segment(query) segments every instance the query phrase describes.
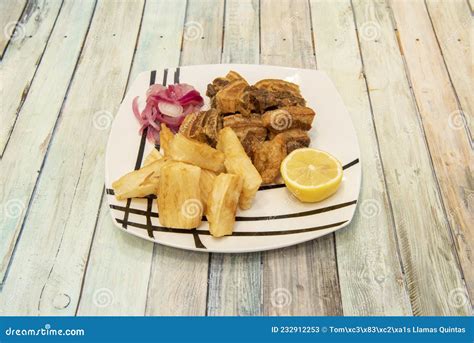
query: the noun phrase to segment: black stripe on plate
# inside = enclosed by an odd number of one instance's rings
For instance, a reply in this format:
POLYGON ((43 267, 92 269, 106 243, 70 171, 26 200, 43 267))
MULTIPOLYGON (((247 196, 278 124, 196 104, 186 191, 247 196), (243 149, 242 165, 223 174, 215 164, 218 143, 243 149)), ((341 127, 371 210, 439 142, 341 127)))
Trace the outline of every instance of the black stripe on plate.
POLYGON ((271 184, 269 185, 260 186, 259 188, 259 191, 264 190, 280 188, 284 188, 285 186, 285 184, 271 184))
POLYGON ((355 159, 355 160, 347 164, 342 167, 343 170, 350 168, 352 166, 357 164, 358 162, 359 164, 359 159, 355 159))
MULTIPOLYGON (((272 220, 293 218, 313 215, 330 211, 356 204, 357 200, 348 202, 342 203, 326 207, 308 211, 294 213, 282 215, 267 216, 257 217, 246 217, 236 216, 235 221, 253 221, 272 220)), ((135 214, 146 216, 148 216, 148 212, 143 210, 137 209, 129 209, 129 212, 135 214)), ((117 210, 124 211, 125 207, 120 206, 116 205, 110 205, 110 208, 117 210)), ((159 214, 156 212, 150 212, 149 217, 159 218, 159 214)), ((207 222, 207 217, 203 216, 202 220, 207 222)))
POLYGON ((180 82, 180 69, 181 68, 177 67, 174 74, 174 83, 177 84, 180 82))
MULTIPOLYGON (((320 226, 308 228, 289 230, 262 231, 246 232, 233 232, 231 236, 266 236, 283 235, 287 235, 303 233, 315 231, 322 230, 334 227, 344 224, 348 222, 347 220, 339 222, 320 226)), ((209 231, 202 230, 192 229, 169 228, 160 226, 152 226, 153 231, 186 234, 193 234, 210 235, 209 231)), ((131 226, 143 229, 147 229, 147 225, 143 224, 132 222, 127 223, 131 226)), ((123 221, 119 219, 116 219, 118 223, 122 223, 123 221)))
POLYGON ((151 217, 152 209, 153 199, 148 198, 147 201, 147 209, 146 213, 147 225, 147 229, 148 235, 150 238, 154 238, 154 236, 152 226, 151 217))
POLYGON ((196 229, 192 230, 193 237, 195 245, 196 248, 205 249, 207 249, 205 245, 204 245, 200 239, 199 235, 196 229))
POLYGON ((111 195, 115 195, 114 190, 109 188, 106 188, 106 194, 111 195))

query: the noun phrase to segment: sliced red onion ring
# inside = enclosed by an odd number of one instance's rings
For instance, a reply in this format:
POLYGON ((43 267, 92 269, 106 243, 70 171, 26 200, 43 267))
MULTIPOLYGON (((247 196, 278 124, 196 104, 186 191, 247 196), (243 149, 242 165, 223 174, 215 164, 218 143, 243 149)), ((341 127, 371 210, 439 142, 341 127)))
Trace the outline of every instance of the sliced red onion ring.
POLYGON ((172 117, 178 117, 182 115, 183 113, 183 108, 181 105, 177 104, 170 103, 168 102, 162 101, 158 103, 158 108, 161 114, 166 115, 172 117))

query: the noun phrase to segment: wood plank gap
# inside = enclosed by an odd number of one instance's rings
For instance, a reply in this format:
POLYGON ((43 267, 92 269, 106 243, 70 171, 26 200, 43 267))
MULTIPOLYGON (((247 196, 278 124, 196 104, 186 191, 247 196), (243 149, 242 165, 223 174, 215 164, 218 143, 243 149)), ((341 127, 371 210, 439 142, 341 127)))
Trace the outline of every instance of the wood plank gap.
MULTIPOLYGON (((464 123, 465 123, 464 127, 469 140, 470 146, 471 144, 471 149, 474 149, 473 132, 471 132, 468 124, 469 120, 464 111, 457 91, 452 78, 443 50, 441 46, 439 37, 434 25, 432 16, 430 12, 429 7, 426 0, 424 0, 425 7, 430 21, 433 32, 435 38, 446 70, 457 104, 461 114, 464 119, 464 123)), ((474 49, 472 46, 471 49, 474 49)), ((472 113, 471 116, 474 116, 472 113)))
MULTIPOLYGON (((16 115, 10 129, 9 135, 2 150, 0 154, 0 159, 2 158, 5 152, 15 127, 22 108, 30 89, 43 58, 45 52, 48 46, 50 39, 62 10, 64 4, 64 0, 62 0, 60 7, 54 21, 43 49, 39 58, 35 65, 36 67, 34 72, 26 87, 23 91, 19 104, 16 109, 16 115)), ((26 10, 26 4, 25 7, 26 10)))
MULTIPOLYGON (((375 134, 377 145, 376 143, 378 155, 382 157, 380 146, 377 128, 375 124, 375 120, 374 111, 373 107, 371 94, 369 88, 368 82, 365 73, 365 63, 364 58, 362 52, 362 48, 360 44, 360 37, 358 29, 357 20, 355 13, 355 9, 352 0, 351 1, 351 8, 354 22, 356 29, 357 42, 362 66, 362 72, 366 89, 370 111, 372 119, 372 126, 375 134)), ((386 179, 384 163, 382 158, 380 158, 380 164, 381 166, 384 184, 384 189, 387 195, 390 212, 391 223, 396 244, 398 260, 403 276, 405 287, 408 291, 406 276, 405 278, 405 271, 401 255, 400 244, 396 230, 396 224, 395 222, 392 201, 389 190, 387 186, 387 179, 386 179)))
MULTIPOLYGON (((93 8, 92 13, 86 32, 82 41, 81 47, 72 73, 70 78, 68 84, 63 100, 52 130, 51 138, 48 143, 45 154, 40 167, 38 171, 38 175, 35 182, 32 192, 29 198, 25 213, 22 219, 22 221, 18 236, 15 242, 8 264, 4 273, 0 280, 0 285, 2 285, 6 282, 10 268, 13 262, 17 247, 18 242, 20 241, 27 218, 29 214, 32 203, 32 199, 34 199, 36 195, 37 188, 40 179, 42 175, 43 168, 45 164, 48 157, 49 151, 53 141, 57 128, 59 120, 62 115, 62 113, 70 88, 75 76, 77 68, 78 67, 83 48, 88 35, 90 26, 92 22, 95 12, 97 1, 96 1, 93 8)), ((47 48, 48 44, 46 44, 45 49, 47 48)), ((7 144, 4 151, 5 151, 8 144, 8 141, 7 144)), ((53 31, 51 29, 51 34, 53 31)))
MULTIPOLYGON (((451 244, 454 255, 456 259, 456 262, 462 278, 465 284, 464 272, 454 236, 454 231, 448 216, 448 213, 443 194, 439 181, 439 177, 436 171, 431 150, 428 142, 424 124, 417 98, 414 92, 413 84, 408 65, 406 60, 406 56, 402 54, 401 56, 403 63, 406 79, 409 85, 412 101, 416 109, 417 116, 422 132, 422 136, 429 159, 430 166, 434 182, 444 216, 445 217, 451 244)), ((391 4, 389 2, 388 8, 394 19, 395 20, 391 4)), ((472 307, 472 301, 469 296, 469 291, 468 293, 468 297, 472 307)), ((401 49, 401 41, 397 40, 401 49)), ((438 46, 442 56, 442 54, 438 41, 438 46)), ((449 74, 445 64, 446 72, 449 74)), ((426 7, 426 2, 424 2, 424 3, 426 7)))
POLYGON ((97 228, 101 212, 102 205, 102 199, 105 193, 105 188, 104 186, 104 191, 102 192, 101 201, 99 204, 98 208, 92 236, 91 242, 85 263, 84 271, 81 282, 76 308, 74 313, 74 317, 78 315, 79 307, 81 303, 84 286, 87 272, 88 268, 93 245, 94 245, 96 232, 97 232, 97 228))
MULTIPOLYGON (((84 288, 85 280, 87 275, 91 253, 95 242, 95 237, 97 230, 99 219, 101 213, 102 205, 106 193, 105 190, 105 185, 102 193, 98 207, 96 219, 94 226, 91 242, 85 264, 83 276, 82 277, 80 289, 75 311, 75 316, 77 316, 81 303, 84 288)), ((123 101, 127 91, 129 85, 132 68, 136 53, 137 49, 137 46, 140 35, 143 18, 144 11, 146 6, 146 0, 143 7, 142 14, 137 35, 135 46, 130 64, 128 76, 126 82, 125 89, 123 93, 122 100, 123 101)), ((85 39, 83 40, 83 46, 85 42, 89 31, 90 25, 94 16, 97 4, 97 0, 95 4, 85 39)), ((82 47, 81 52, 82 54, 82 47)))

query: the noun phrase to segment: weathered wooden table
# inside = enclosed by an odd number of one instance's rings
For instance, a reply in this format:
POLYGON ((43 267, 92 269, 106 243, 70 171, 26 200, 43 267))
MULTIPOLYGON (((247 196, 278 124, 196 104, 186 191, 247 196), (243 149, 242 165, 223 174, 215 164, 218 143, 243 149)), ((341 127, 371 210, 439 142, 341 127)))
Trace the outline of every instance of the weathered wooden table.
POLYGON ((474 240, 473 119, 473 1, 407 0, 403 1, 233 0, 42 1, 0 0, 0 22, 4 32, 0 38, 1 65, 0 188, 1 219, 0 234, 0 314, 5 315, 440 315, 471 315, 474 292, 473 244, 474 240), (169 66, 218 63, 256 63, 322 69, 330 75, 352 115, 362 153, 363 183, 356 217, 349 227, 317 240, 289 248, 261 253, 226 255, 183 251, 153 244, 118 231, 112 223, 104 197, 104 151, 111 122, 130 81, 141 71, 169 66))

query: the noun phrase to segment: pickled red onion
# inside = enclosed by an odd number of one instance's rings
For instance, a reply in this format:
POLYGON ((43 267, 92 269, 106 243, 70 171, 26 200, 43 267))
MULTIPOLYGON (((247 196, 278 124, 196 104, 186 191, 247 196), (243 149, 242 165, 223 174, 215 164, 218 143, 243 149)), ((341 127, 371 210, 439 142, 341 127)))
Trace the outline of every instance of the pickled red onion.
POLYGON ((200 110, 203 105, 203 99, 198 91, 188 84, 180 84, 170 85, 166 88, 159 84, 150 86, 146 93, 147 98, 145 107, 140 113, 138 102, 138 97, 135 97, 132 102, 132 110, 137 120, 141 126, 140 133, 143 133, 146 128, 147 132, 147 139, 154 144, 159 144, 160 123, 165 123, 172 131, 177 132, 185 117, 189 114, 200 110))

